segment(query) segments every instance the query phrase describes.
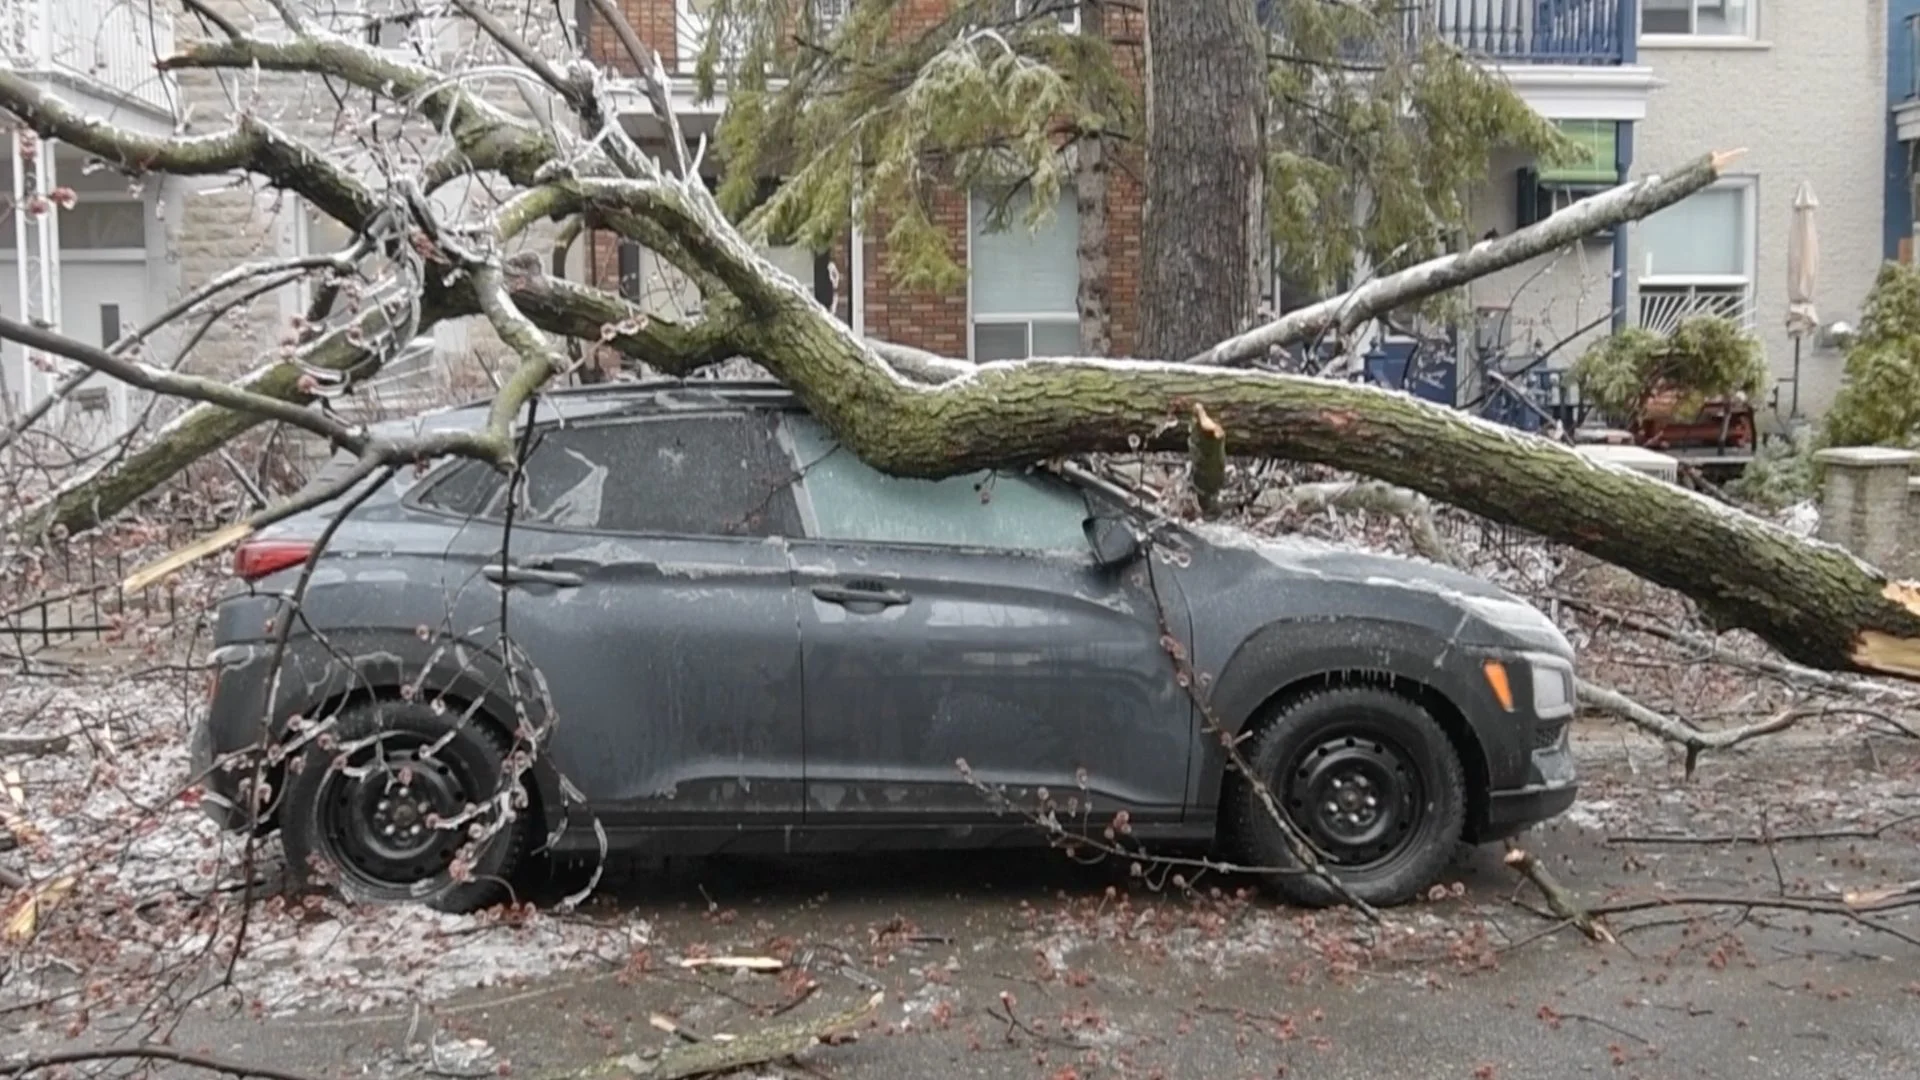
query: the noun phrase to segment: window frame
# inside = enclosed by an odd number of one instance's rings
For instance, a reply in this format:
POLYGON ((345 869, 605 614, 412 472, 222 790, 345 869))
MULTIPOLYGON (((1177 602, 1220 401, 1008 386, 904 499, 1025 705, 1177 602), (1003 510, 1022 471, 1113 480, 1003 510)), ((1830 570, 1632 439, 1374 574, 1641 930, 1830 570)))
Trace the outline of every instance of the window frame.
MULTIPOLYGON (((744 408, 704 408, 693 410, 611 414, 577 420, 555 419, 536 422, 528 453, 529 459, 549 437, 564 431, 586 431, 654 422, 709 419, 734 420, 751 425, 757 418, 773 426, 766 434, 770 444, 770 463, 790 469, 789 479, 781 486, 791 493, 794 521, 803 533, 807 525, 797 475, 783 425, 769 416, 771 410, 744 408)), ((516 516, 513 529, 586 536, 604 536, 683 541, 723 541, 761 544, 772 538, 790 539, 792 535, 772 528, 739 533, 673 532, 662 530, 628 530, 598 525, 586 527, 536 521, 516 516)), ((476 459, 461 458, 436 469, 409 490, 401 503, 408 509, 467 524, 497 525, 505 519, 480 513, 465 515, 427 501, 465 467, 487 467, 476 459)), ((488 503, 498 498, 497 488, 488 503)), ((771 506, 778 494, 766 502, 771 506)))
POLYGON ((854 0, 814 0, 807 6, 807 14, 814 25, 815 32, 824 34, 829 37, 838 31, 850 15, 854 0), (831 12, 823 12, 822 8, 831 2, 833 6, 831 12))
MULTIPOLYGON (((1005 547, 973 543, 837 537, 823 535, 811 488, 813 467, 833 455, 855 453, 835 438, 833 449, 810 459, 803 459, 793 424, 796 417, 818 424, 807 412, 795 409, 780 412, 780 443, 794 465, 796 478, 792 486, 798 506, 801 534, 793 539, 814 543, 915 552, 982 555, 1021 558, 1058 558, 1069 553, 1066 549, 1005 547)), ((1083 509, 1081 523, 1094 514, 1096 504, 1110 501, 1090 487, 1035 465, 1021 470, 983 469, 967 475, 988 474, 997 479, 1057 487, 1080 498, 1083 509)), ((1083 536, 1076 551, 1089 556, 1091 551, 1083 536)))
MULTIPOLYGON (((970 190, 966 193, 965 227, 967 282, 967 358, 977 362, 977 328, 982 325, 995 326, 1025 326, 1026 356, 1020 359, 1034 359, 1033 342, 1035 324, 1061 325, 1071 323, 1078 326, 1082 316, 1076 304, 1073 311, 1035 311, 978 313, 974 286, 976 221, 974 204, 977 193, 970 190)), ((1078 251, 1076 244, 1075 257, 1076 281, 1075 285, 1076 301, 1078 296, 1078 251)), ((1009 223, 1009 230, 1024 228, 1017 219, 1009 223)), ((1062 191, 1061 200, 1074 197, 1069 191, 1062 191)))
MULTIPOLYGON (((683 76, 691 76, 696 69, 709 29, 708 17, 692 11, 693 0, 672 0, 673 7, 675 52, 673 72, 683 76)), ((748 43, 744 40, 729 41, 720 51, 718 58, 722 67, 738 63, 745 55, 748 43)), ((725 71, 715 73, 724 81, 725 71)))
MULTIPOLYGON (((1739 322, 1748 329, 1754 325, 1756 300, 1759 190, 1757 176, 1725 177, 1703 189, 1703 193, 1731 191, 1737 192, 1740 200, 1740 221, 1738 241, 1742 248, 1739 260, 1743 268, 1740 274, 1655 274, 1635 273, 1633 324, 1645 327, 1643 295, 1649 287, 1657 292, 1686 290, 1690 294, 1688 311, 1696 307, 1691 295, 1702 290, 1726 290, 1737 287, 1742 290, 1739 322)), ((1643 245, 1636 222, 1634 241, 1636 249, 1643 245)), ((1645 250, 1630 251, 1630 260, 1637 254, 1644 260, 1645 250)))
MULTIPOLYGON (((1058 22, 1062 33, 1078 35, 1082 28, 1082 9, 1076 2, 1070 10, 1063 9, 1053 12, 1058 22)), ((1033 4, 1047 0, 1014 0, 1013 9, 1016 18, 1025 18, 1033 4)))
MULTIPOLYGON (((1750 42, 1758 39, 1760 22, 1759 11, 1761 0, 1745 0, 1746 10, 1744 25, 1740 29, 1724 33, 1702 33, 1699 29, 1699 12, 1705 0, 1686 0, 1690 29, 1683 31, 1648 31, 1644 29, 1646 0, 1635 0, 1636 28, 1638 39, 1658 45, 1663 43, 1688 44, 1704 42, 1750 42)), ((1721 0, 1723 6, 1727 0, 1721 0)))

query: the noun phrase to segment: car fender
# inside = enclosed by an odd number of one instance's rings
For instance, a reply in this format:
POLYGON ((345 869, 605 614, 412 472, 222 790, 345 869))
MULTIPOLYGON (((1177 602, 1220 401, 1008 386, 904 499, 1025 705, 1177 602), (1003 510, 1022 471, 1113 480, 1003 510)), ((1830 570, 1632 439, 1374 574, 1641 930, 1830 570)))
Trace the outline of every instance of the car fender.
MULTIPOLYGON (((1420 683, 1443 696, 1462 715, 1480 748, 1482 773, 1496 788, 1525 776, 1527 753, 1523 727, 1501 709, 1490 688, 1476 676, 1478 669, 1460 647, 1429 628, 1401 621, 1346 617, 1285 619, 1267 624, 1240 643, 1213 682, 1207 705, 1219 722, 1237 735, 1258 716, 1261 706, 1286 688, 1333 674, 1349 672, 1383 674, 1420 683)), ((1203 729, 1192 785, 1196 807, 1211 809, 1218 805, 1228 758, 1218 736, 1203 729)))
MULTIPOLYGON (((441 695, 477 706, 513 737, 523 710, 526 722, 545 739, 554 719, 536 671, 525 661, 515 664, 511 672, 495 646, 462 639, 427 641, 412 633, 395 629, 330 630, 323 638, 297 633, 287 643, 273 717, 276 738, 295 715, 313 715, 331 703, 355 693, 396 694, 413 687, 414 696, 428 700, 441 695)), ((265 700, 273 645, 258 642, 243 646, 253 657, 246 685, 223 690, 217 704, 215 746, 220 751, 254 742, 258 729, 240 730, 259 722, 259 704, 265 700)), ((540 746, 529 771, 543 811, 545 833, 552 835, 566 823, 568 803, 565 784, 540 746)))

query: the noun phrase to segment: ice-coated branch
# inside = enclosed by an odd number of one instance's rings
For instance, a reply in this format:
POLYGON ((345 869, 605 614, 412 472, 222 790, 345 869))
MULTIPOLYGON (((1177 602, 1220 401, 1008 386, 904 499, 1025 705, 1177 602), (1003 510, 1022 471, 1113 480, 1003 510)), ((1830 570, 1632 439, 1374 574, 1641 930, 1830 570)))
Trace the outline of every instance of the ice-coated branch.
POLYGON ((1376 278, 1351 291, 1308 306, 1222 342, 1190 358, 1191 363, 1209 365, 1244 365, 1267 357, 1268 350, 1304 341, 1331 330, 1345 335, 1371 319, 1493 273, 1543 256, 1585 237, 1645 216, 1679 201, 1713 183, 1744 150, 1710 153, 1671 173, 1651 175, 1591 197, 1556 212, 1540 222, 1495 239, 1482 241, 1463 252, 1438 257, 1402 271, 1376 278))

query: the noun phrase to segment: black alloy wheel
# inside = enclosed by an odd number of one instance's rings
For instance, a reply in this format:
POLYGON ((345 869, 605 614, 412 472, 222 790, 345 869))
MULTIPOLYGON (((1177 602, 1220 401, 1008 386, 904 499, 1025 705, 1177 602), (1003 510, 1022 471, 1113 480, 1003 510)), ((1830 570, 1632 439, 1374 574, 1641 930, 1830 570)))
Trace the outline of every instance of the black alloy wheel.
MULTIPOLYGON (((1465 829, 1465 779, 1459 758, 1444 730, 1418 703, 1384 688, 1360 685, 1313 691, 1281 706, 1242 747, 1252 774, 1261 778, 1288 819, 1309 842, 1324 866, 1356 897, 1380 907, 1406 902, 1438 881, 1465 829)), ((1314 907, 1339 903, 1342 899, 1318 876, 1303 872, 1279 826, 1252 785, 1243 782, 1229 786, 1227 812, 1244 861, 1275 871, 1261 876, 1264 884, 1285 902, 1314 907)))
POLYGON ((329 885, 348 899, 376 902, 418 901, 446 911, 467 912, 500 901, 529 844, 524 798, 499 799, 510 751, 505 739, 483 720, 406 702, 378 701, 348 706, 332 730, 331 750, 310 744, 298 770, 291 773, 282 814, 284 844, 290 869, 304 884, 329 885), (500 820, 502 802, 517 808, 509 820, 500 820))

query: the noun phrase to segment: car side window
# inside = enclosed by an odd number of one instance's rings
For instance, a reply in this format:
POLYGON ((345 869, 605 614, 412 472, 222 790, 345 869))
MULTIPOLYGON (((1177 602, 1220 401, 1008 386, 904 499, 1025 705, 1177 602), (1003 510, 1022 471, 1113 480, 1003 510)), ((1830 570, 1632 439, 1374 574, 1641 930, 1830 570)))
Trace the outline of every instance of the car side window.
POLYGON ((805 489, 817 520, 814 535, 822 539, 884 543, 944 545, 1017 551, 1086 553, 1087 542, 1083 528, 1088 509, 1083 494, 1053 477, 988 470, 934 481, 889 476, 865 464, 813 418, 791 413, 786 419, 801 463, 805 489))
MULTIPOLYGON (((799 535, 793 471, 775 442, 773 414, 756 413, 654 417, 551 428, 539 437, 526 463, 523 500, 515 519, 526 524, 613 532, 735 536, 799 535)), ((495 470, 475 461, 459 466, 420 497, 424 504, 452 513, 500 521, 505 515, 505 478, 495 470)))

